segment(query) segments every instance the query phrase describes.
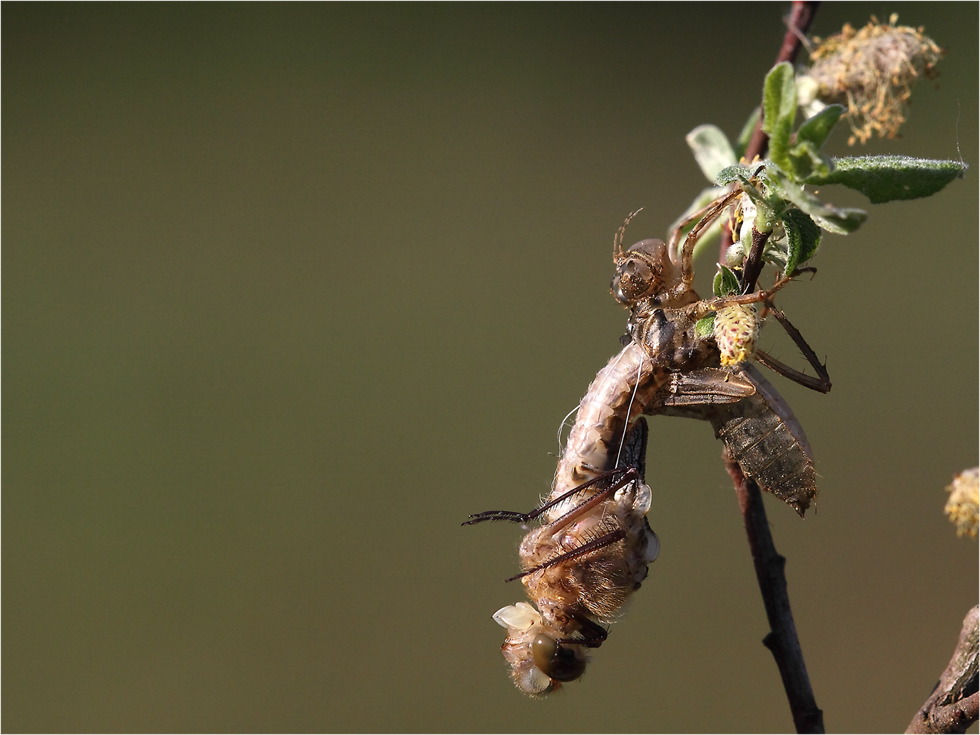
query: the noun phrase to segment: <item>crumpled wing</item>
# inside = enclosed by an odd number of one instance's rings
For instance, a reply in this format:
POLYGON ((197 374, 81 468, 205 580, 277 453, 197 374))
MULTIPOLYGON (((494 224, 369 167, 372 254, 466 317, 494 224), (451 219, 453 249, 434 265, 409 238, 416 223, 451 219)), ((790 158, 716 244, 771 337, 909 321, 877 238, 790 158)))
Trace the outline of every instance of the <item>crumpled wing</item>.
POLYGON ((742 363, 739 371, 734 373, 720 368, 705 368, 681 375, 671 382, 672 395, 665 397, 659 405, 649 407, 651 413, 707 420, 712 424, 717 438, 722 440, 746 477, 755 480, 760 487, 787 503, 803 516, 817 494, 816 477, 811 448, 802 427, 790 408, 776 390, 754 366, 742 363))

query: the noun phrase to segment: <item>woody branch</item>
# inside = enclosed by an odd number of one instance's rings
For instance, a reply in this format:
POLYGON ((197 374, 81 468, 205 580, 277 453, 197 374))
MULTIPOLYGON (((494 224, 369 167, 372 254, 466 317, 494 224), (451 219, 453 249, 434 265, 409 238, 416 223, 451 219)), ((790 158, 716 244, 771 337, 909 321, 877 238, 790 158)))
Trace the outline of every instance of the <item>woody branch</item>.
POLYGON ((965 617, 957 645, 948 666, 942 674, 933 692, 913 718, 905 733, 963 733, 973 723, 977 721, 980 698, 978 694, 978 606, 974 606, 965 617))
MULTIPOLYGON (((822 712, 818 707, 811 687, 790 606, 784 571, 785 559, 775 550, 759 487, 755 482, 746 478, 725 449, 723 458, 734 485, 771 631, 763 641, 774 657, 782 679, 797 732, 804 733, 824 733, 822 712)), ((793 2, 791 14, 787 20, 787 29, 776 63, 794 60, 802 38, 809 25, 818 2, 793 2)), ((743 271, 743 293, 753 289, 761 269, 763 237, 754 242, 743 271)), ((760 118, 745 155, 747 162, 766 154, 768 139, 763 131, 760 118)), ((721 260, 731 244, 731 231, 722 231, 721 260)))

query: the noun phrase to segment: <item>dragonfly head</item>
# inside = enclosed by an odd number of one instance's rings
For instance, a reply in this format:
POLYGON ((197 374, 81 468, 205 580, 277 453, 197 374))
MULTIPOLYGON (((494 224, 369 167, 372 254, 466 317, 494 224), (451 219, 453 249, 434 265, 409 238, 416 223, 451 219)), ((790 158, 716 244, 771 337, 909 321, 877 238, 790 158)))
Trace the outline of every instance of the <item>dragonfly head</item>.
POLYGON ((584 673, 587 659, 581 646, 559 643, 560 634, 545 622, 538 610, 524 601, 501 609, 493 617, 496 622, 507 629, 508 636, 501 650, 511 667, 510 674, 517 687, 527 694, 534 697, 547 695, 560 687, 561 683, 575 680, 584 673))
POLYGON ((587 661, 582 651, 581 646, 561 644, 555 637, 546 633, 540 633, 533 640, 531 646, 532 655, 536 668, 552 679, 561 682, 573 681, 581 676, 584 672, 587 661))
POLYGON ((616 271, 611 286, 612 295, 622 304, 631 306, 640 300, 650 298, 656 303, 674 286, 680 282, 680 273, 670 260, 666 244, 660 239, 648 239, 636 243, 625 252, 619 252, 615 257, 616 271))

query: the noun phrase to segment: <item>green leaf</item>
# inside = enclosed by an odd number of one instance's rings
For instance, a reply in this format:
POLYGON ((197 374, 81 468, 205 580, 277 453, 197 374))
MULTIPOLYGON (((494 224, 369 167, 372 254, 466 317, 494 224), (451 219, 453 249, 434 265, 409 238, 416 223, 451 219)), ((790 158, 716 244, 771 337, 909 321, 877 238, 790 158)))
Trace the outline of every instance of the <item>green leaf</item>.
POLYGON ((832 166, 830 159, 818 152, 846 109, 840 105, 830 105, 804 122, 796 132, 795 144, 789 149, 788 156, 794 178, 798 181, 805 180, 814 175, 825 177, 830 173, 832 166))
POLYGON ((686 140, 694 155, 703 173, 709 181, 714 181, 719 172, 735 163, 737 159, 727 138, 719 128, 713 125, 701 125, 694 129, 686 136, 686 140))
POLYGON ((749 116, 740 133, 736 142, 735 153, 737 159, 741 159, 745 154, 761 115, 761 107, 756 107, 749 116))
POLYGON ((836 234, 848 234, 856 230, 867 219, 867 213, 862 210, 849 208, 839 208, 823 202, 814 195, 804 190, 802 186, 790 181, 786 174, 771 167, 768 171, 772 176, 781 197, 790 201, 811 217, 816 224, 826 231, 836 234))
POLYGON ((796 88, 793 68, 787 61, 775 66, 766 77, 764 87, 764 107, 763 129, 770 137, 769 146, 770 156, 776 164, 787 170, 791 168, 788 158, 788 153, 792 128, 796 113, 796 88))
POLYGON ((783 222, 786 230, 788 242, 788 255, 784 270, 785 274, 790 274, 799 266, 803 264, 813 256, 819 246, 821 238, 820 229, 808 215, 796 208, 788 210, 784 215, 783 222))
POLYGON ((967 169, 967 165, 959 161, 920 159, 903 156, 864 156, 833 159, 834 168, 825 175, 813 174, 806 182, 812 184, 841 184, 864 194, 873 203, 912 199, 929 196, 939 191, 956 178, 961 178, 967 169))
POLYGON ((788 156, 794 178, 800 182, 815 174, 825 176, 831 171, 830 159, 820 154, 816 146, 811 141, 802 141, 793 146, 790 150, 788 156))
POLYGON ((714 181, 716 186, 724 186, 735 181, 744 181, 751 177, 751 170, 747 167, 740 164, 735 164, 722 169, 717 175, 714 181))
POLYGON ((696 322, 695 329, 696 338, 701 339, 705 339, 713 336, 715 312, 711 312, 705 317, 696 322))
POLYGON ((713 280, 713 291, 714 295, 720 297, 738 293, 739 289, 739 281, 731 269, 719 264, 718 270, 713 280))
POLYGON ((804 122, 797 131, 796 136, 797 143, 810 142, 817 149, 821 148, 842 115, 846 110, 843 106, 835 104, 826 107, 820 112, 804 122))

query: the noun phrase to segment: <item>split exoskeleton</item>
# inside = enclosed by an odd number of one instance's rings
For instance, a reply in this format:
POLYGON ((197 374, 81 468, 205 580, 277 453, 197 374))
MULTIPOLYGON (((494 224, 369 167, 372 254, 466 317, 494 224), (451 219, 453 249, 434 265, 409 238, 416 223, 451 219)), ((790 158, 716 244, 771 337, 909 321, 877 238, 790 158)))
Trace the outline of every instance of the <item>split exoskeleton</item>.
POLYGON ((745 476, 793 507, 802 516, 817 493, 812 451, 800 424, 774 387, 747 360, 751 357, 791 379, 820 392, 830 391, 829 375, 811 348, 784 315, 771 304, 771 297, 793 279, 795 273, 785 274, 770 289, 700 301, 693 289, 693 247, 702 231, 743 195, 737 190, 723 196, 697 214, 703 215, 688 235, 679 254, 680 226, 673 232, 668 245, 659 240, 642 240, 623 252, 622 241, 626 226, 636 213, 631 214, 614 238, 614 259, 616 270, 611 289, 615 298, 631 310, 628 328, 633 341, 641 345, 652 362, 671 372, 669 386, 646 405, 644 413, 689 417, 709 421, 745 476), (762 304, 783 326, 816 371, 817 377, 804 375, 754 347, 762 321, 755 304, 762 304), (713 329, 706 334, 699 330, 699 320, 714 313, 713 329))
POLYGON ((645 480, 646 422, 640 414, 685 416, 709 421, 744 474, 803 514, 817 492, 811 450, 801 427, 774 388, 746 360, 751 357, 819 390, 830 390, 825 370, 794 327, 771 305, 771 297, 795 275, 786 273, 771 289, 701 301, 693 289, 693 246, 706 227, 739 199, 740 191, 725 194, 681 225, 697 221, 678 253, 682 229, 676 228, 668 242, 645 239, 623 252, 622 239, 631 214, 614 239, 615 276, 612 286, 614 296, 631 310, 628 342, 597 376, 582 399, 546 501, 530 512, 489 511, 471 516, 466 525, 491 520, 541 524, 529 531, 520 546, 522 572, 506 581, 522 580, 530 600, 502 608, 492 617, 508 631, 502 650, 516 686, 531 696, 544 695, 581 676, 587 662, 586 650, 600 646, 607 636, 602 624, 611 622, 640 585, 659 552, 659 541, 647 522, 652 493, 645 480), (817 370, 819 379, 801 375, 753 347, 759 324, 755 305, 761 303, 778 319, 817 370), (698 328, 700 319, 715 313, 715 327, 709 334, 698 328))

